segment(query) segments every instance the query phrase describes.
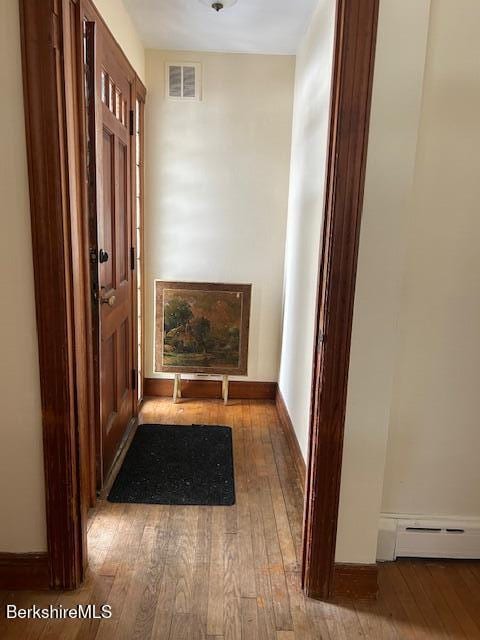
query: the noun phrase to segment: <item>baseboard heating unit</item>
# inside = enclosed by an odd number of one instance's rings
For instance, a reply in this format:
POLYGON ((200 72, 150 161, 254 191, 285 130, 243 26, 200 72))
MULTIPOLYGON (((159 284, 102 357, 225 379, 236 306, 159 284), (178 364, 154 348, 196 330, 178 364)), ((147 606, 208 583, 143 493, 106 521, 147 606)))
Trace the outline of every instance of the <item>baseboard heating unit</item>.
POLYGON ((464 520, 453 518, 407 516, 392 514, 381 514, 377 553, 377 561, 390 561, 402 557, 469 559, 480 559, 480 519, 464 520))

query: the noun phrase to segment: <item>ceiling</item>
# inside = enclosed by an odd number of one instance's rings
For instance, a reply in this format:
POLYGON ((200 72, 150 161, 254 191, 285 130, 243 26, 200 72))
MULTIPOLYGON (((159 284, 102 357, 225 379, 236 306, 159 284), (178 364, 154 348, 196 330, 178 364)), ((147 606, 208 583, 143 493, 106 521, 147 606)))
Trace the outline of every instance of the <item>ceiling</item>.
POLYGON ((146 47, 158 49, 273 54, 295 54, 318 0, 238 0, 237 4, 218 13, 198 0, 124 0, 125 5, 137 28, 146 47))

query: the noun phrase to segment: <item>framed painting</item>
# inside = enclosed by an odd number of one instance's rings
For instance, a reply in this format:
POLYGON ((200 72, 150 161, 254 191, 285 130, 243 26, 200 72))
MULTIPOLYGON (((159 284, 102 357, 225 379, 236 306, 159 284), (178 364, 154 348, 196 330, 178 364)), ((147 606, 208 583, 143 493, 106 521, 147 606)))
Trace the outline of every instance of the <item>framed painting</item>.
POLYGON ((251 288, 251 284, 235 284, 172 282, 155 280, 155 317, 154 366, 155 372, 194 373, 204 373, 230 375, 247 375, 251 288))

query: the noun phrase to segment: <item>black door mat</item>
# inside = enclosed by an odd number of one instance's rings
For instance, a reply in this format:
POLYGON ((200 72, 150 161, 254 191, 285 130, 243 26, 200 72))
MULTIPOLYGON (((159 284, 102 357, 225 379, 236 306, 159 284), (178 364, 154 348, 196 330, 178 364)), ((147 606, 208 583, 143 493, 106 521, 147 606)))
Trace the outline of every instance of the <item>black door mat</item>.
POLYGON ((108 496, 109 502, 150 504, 227 506, 235 504, 235 495, 231 428, 222 426, 189 426, 145 424, 138 427, 122 465, 108 496))

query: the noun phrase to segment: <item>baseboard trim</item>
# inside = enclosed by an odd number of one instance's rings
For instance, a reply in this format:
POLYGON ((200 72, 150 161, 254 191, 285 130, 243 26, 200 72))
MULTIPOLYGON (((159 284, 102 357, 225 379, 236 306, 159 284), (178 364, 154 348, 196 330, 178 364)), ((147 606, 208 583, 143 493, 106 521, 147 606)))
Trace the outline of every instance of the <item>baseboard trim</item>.
POLYGON ((332 596, 356 599, 376 599, 378 591, 378 568, 376 564, 354 564, 336 563, 334 569, 332 596))
MULTIPOLYGON (((275 400, 277 384, 276 382, 236 381, 229 381, 229 399, 275 400)), ((221 390, 222 384, 220 380, 190 380, 184 379, 182 382, 182 397, 193 399, 221 399, 222 395, 221 390)), ((164 379, 146 378, 144 381, 144 396, 161 397, 169 397, 173 396, 173 385, 174 383, 172 379, 164 379)))
POLYGON ((0 553, 0 589, 5 590, 44 590, 49 589, 50 585, 49 568, 48 557, 47 553, 0 553))
POLYGON ((295 464, 302 488, 305 492, 306 472, 306 465, 288 410, 281 392, 277 387, 275 399, 277 411, 279 415, 281 425, 295 464))

